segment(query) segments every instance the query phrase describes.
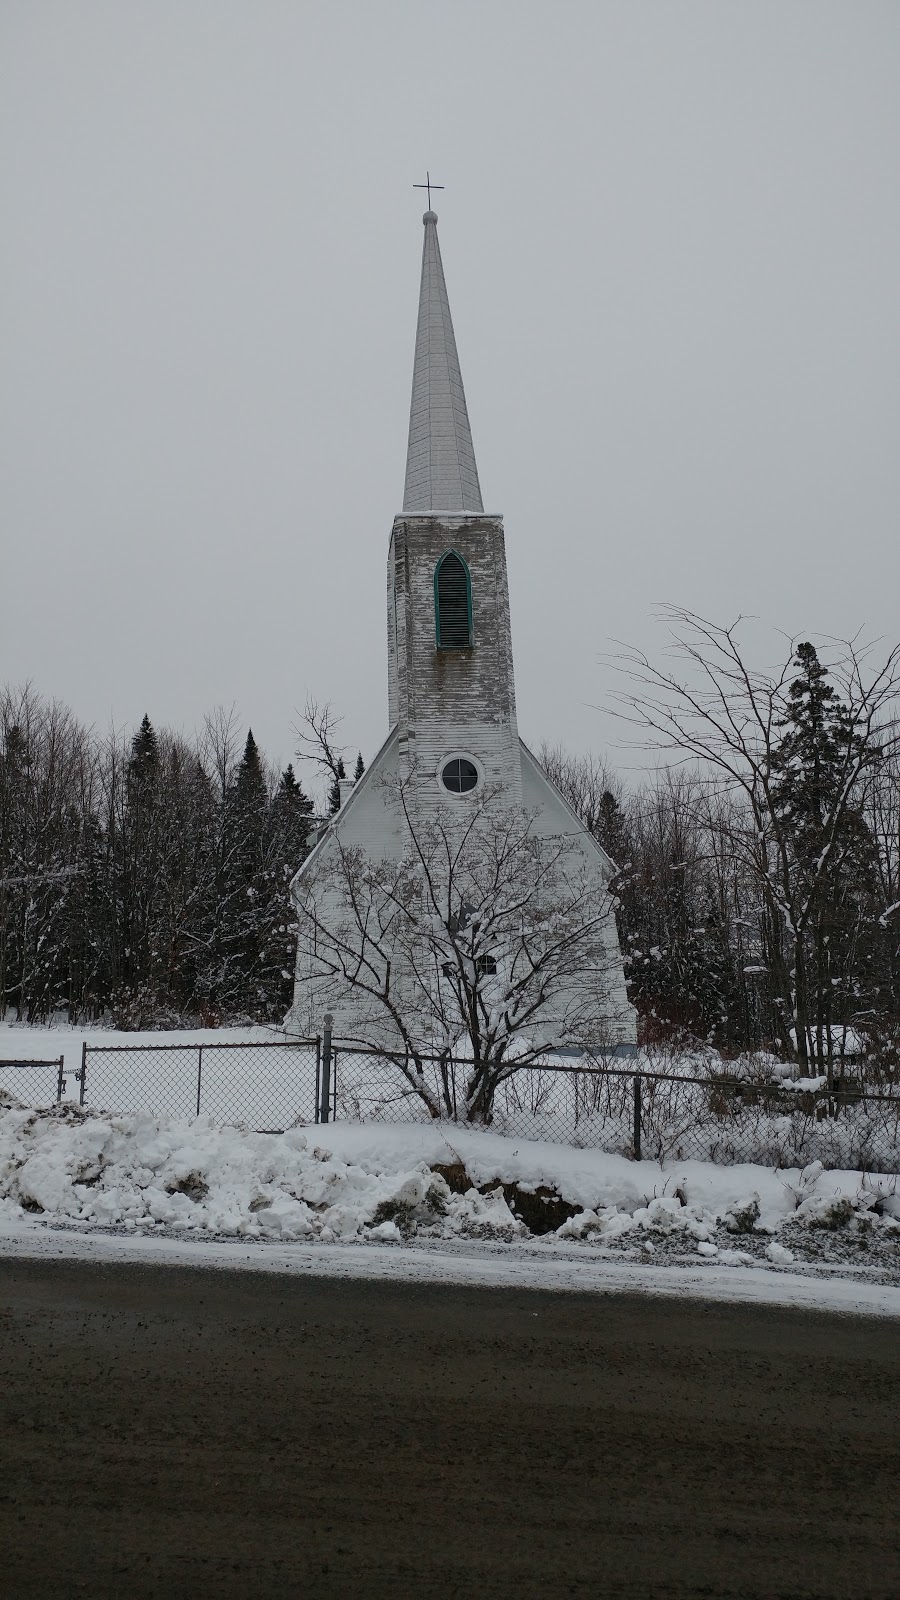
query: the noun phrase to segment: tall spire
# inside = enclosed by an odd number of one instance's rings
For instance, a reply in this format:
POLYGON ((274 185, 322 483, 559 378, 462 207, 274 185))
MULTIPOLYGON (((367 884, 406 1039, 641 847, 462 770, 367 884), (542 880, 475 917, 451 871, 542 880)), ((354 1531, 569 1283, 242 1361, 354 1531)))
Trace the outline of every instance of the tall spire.
POLYGON ((483 507, 465 397, 437 235, 437 215, 429 209, 423 217, 425 231, 411 405, 408 450, 403 509, 405 513, 454 512, 481 512, 483 507))

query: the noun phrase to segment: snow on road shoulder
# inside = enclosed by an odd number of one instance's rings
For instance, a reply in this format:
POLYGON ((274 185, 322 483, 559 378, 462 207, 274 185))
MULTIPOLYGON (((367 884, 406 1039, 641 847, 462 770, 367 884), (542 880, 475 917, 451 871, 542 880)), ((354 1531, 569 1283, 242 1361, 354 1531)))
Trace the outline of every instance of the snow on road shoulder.
POLYGON ((313 1277, 368 1279, 488 1288, 528 1289, 597 1294, 643 1294, 656 1299, 699 1299, 810 1311, 900 1318, 900 1287, 838 1278, 818 1279, 796 1273, 735 1265, 702 1267, 646 1266, 552 1249, 543 1241, 518 1246, 471 1242, 463 1248, 425 1242, 389 1246, 367 1243, 285 1245, 252 1240, 191 1242, 168 1235, 78 1234, 19 1224, 0 1234, 0 1257, 113 1264, 118 1262, 182 1268, 279 1272, 295 1280, 313 1277))
POLYGON ((706 1284, 718 1294, 725 1277, 801 1280, 809 1285, 797 1303, 833 1304, 900 1283, 900 1201, 895 1180, 820 1169, 778 1172, 758 1166, 719 1167, 689 1160, 667 1168, 589 1149, 515 1139, 447 1124, 335 1124, 271 1134, 194 1119, 102 1115, 67 1105, 34 1111, 0 1093, 0 1229, 8 1252, 73 1238, 87 1250, 101 1237, 157 1246, 182 1240, 188 1252, 226 1249, 224 1241, 289 1247, 298 1261, 331 1263, 327 1270, 395 1273, 398 1250, 414 1276, 461 1272, 466 1281, 558 1281, 560 1286, 600 1288, 651 1272, 655 1283, 706 1284), (489 1269, 478 1251, 493 1248, 489 1269))
MULTIPOLYGON (((64 1105, 36 1111, 20 1105, 0 1090, 0 1221, 32 1216, 83 1227, 166 1228, 251 1237, 315 1238, 328 1242, 392 1224, 379 1238, 401 1237, 395 1217, 406 1227, 432 1226, 449 1236, 457 1232, 497 1232, 511 1236, 524 1231, 508 1208, 502 1192, 454 1194, 419 1150, 399 1151, 393 1159, 343 1160, 298 1129, 281 1134, 256 1133, 242 1126, 218 1126, 206 1118, 172 1119, 141 1113, 130 1116, 104 1115, 64 1105)), ((452 1160, 441 1141, 427 1151, 432 1160, 452 1160)))

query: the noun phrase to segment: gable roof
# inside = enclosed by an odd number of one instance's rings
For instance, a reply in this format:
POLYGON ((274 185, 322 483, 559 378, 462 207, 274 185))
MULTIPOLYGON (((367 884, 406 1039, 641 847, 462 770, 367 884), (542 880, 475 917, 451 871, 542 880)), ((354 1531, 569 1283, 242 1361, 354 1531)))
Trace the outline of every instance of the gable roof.
POLYGON ((524 760, 528 763, 533 774, 537 779, 539 784, 545 785, 570 819, 576 832, 588 839, 607 869, 609 876, 615 876, 619 868, 596 838, 587 828, 554 782, 550 779, 537 759, 520 738, 519 743, 524 760))

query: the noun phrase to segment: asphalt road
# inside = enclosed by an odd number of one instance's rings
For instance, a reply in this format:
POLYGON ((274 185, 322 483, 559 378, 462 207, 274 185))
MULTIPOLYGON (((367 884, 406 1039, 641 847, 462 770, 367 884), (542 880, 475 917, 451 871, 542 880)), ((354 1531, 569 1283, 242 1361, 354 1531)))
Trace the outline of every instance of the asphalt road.
POLYGON ((699 1302, 285 1277, 241 1272, 7 1261, 0 1264, 0 1588, 3 1597, 303 1597, 537 1597, 785 1597, 895 1600, 900 1593, 900 1332, 896 1323, 699 1302))

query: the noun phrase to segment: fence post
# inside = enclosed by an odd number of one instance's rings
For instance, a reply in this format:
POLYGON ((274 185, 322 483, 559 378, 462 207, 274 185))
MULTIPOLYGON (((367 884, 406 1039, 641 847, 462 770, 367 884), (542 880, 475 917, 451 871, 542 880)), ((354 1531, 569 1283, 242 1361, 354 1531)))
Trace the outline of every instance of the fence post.
POLYGON ((330 1106, 332 1051, 332 1036, 333 1016, 329 1013, 325 1013, 324 1020, 321 1083, 320 1122, 328 1123, 330 1115, 330 1106))
POLYGON ((59 1057, 58 1064, 57 1091, 57 1103, 60 1103, 66 1086, 64 1072, 65 1057, 64 1054, 59 1057))
POLYGON ((641 1160, 641 1084, 640 1075, 635 1075, 633 1081, 633 1134, 634 1156, 635 1160, 641 1160))
POLYGON ((80 1080, 79 1103, 82 1107, 85 1102, 87 1042, 85 1038, 82 1044, 80 1080))
POLYGON ((203 1044, 198 1046, 198 1076, 197 1081, 196 1114, 198 1118, 200 1114, 201 1092, 203 1044))

